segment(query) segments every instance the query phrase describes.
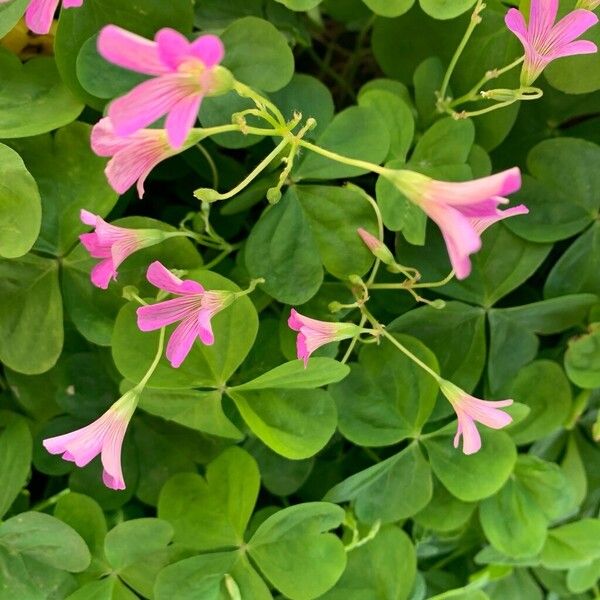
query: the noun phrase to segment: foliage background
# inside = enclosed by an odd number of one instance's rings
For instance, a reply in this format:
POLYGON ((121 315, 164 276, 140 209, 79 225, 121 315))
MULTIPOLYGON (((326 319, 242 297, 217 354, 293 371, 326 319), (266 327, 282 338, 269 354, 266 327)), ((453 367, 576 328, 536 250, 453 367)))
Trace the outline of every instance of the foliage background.
MULTIPOLYGON (((82 8, 61 11, 54 41, 30 39, 13 29, 26 2, 15 0, 0 7, 0 64, 0 359, 2 363, 0 410, 0 599, 282 598, 363 600, 597 598, 600 563, 598 411, 600 376, 600 57, 596 55, 558 60, 539 81, 545 97, 470 121, 456 121, 436 115, 434 93, 466 25, 474 0, 201 0, 86 0, 82 8), (343 278, 368 271, 371 259, 354 231, 375 219, 364 197, 342 184, 349 179, 376 197, 400 261, 419 268, 427 280, 442 279, 450 269, 440 234, 422 223, 405 212, 393 189, 355 170, 306 154, 292 174, 293 183, 279 204, 265 209, 264 194, 279 175, 277 164, 241 194, 213 210, 211 220, 218 233, 241 248, 209 273, 201 267, 208 261, 188 239, 176 238, 132 256, 122 267, 119 282, 103 293, 89 285, 91 261, 78 243, 80 207, 128 226, 173 227, 198 206, 191 191, 214 182, 206 159, 194 148, 156 168, 142 202, 131 191, 118 198, 105 181, 104 162, 89 149, 90 124, 96 123, 107 102, 137 83, 131 74, 105 64, 95 51, 95 35, 110 22, 149 37, 166 25, 189 35, 195 27, 221 34, 228 51, 225 64, 239 80, 262 90, 290 116, 295 109, 318 120, 311 137, 352 156, 419 169, 439 178, 469 178, 517 165, 528 175, 516 199, 529 205, 530 215, 499 224, 486 233, 470 278, 439 289, 447 308, 420 307, 400 292, 373 292, 372 309, 417 355, 463 388, 489 398, 514 397, 514 424, 505 431, 485 431, 483 451, 467 458, 451 446, 455 425, 450 408, 423 374, 387 344, 364 347, 347 368, 332 360, 338 350, 329 348, 304 371, 294 361, 293 334, 284 326, 292 303, 314 317, 331 319, 327 303, 350 296, 343 278), (244 286, 252 275, 268 278, 262 292, 240 302, 214 320, 218 343, 211 349, 197 347, 178 372, 162 362, 129 429, 123 455, 127 490, 118 493, 102 487, 98 461, 81 470, 44 452, 41 439, 90 423, 141 375, 153 356, 154 337, 136 330, 132 305, 121 297, 126 284, 151 292, 143 277, 148 263, 157 258, 170 267, 184 269, 210 287, 244 286)), ((455 97, 467 91, 486 69, 502 66, 518 56, 519 46, 502 24, 508 3, 490 0, 482 23, 460 61, 451 85, 455 97)), ((273 141, 228 133, 205 143, 218 168, 219 189, 231 189, 273 146, 273 141)), ((206 100, 199 117, 204 127, 228 122, 245 102, 232 95, 206 100)), ((513 73, 497 84, 516 84, 513 73)), ((598 26, 588 39, 600 39, 598 26)))

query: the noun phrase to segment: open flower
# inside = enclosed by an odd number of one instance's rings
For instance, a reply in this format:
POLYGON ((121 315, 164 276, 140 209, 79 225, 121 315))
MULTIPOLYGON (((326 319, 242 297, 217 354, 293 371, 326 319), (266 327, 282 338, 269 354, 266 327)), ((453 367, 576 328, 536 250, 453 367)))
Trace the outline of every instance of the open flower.
MULTIPOLYGON (((30 0, 25 13, 27 27, 33 32, 40 35, 44 35, 50 32, 55 13, 61 0, 30 0)), ((62 0, 62 6, 65 8, 79 7, 83 5, 83 0, 62 0)), ((0 0, 0 4, 8 2, 11 0, 0 0)))
POLYGON ((519 39, 525 48, 525 59, 521 76, 521 84, 528 87, 535 81, 549 63, 558 58, 573 55, 595 53, 597 48, 594 42, 576 39, 599 21, 598 17, 591 11, 579 8, 571 12, 555 24, 559 4, 559 0, 531 0, 529 21, 527 25, 523 14, 518 10, 513 8, 508 11, 505 18, 506 25, 519 39))
POLYGON ((512 417, 507 413, 499 409, 509 406, 513 403, 512 399, 497 401, 487 401, 476 398, 468 394, 458 387, 450 382, 442 379, 440 383, 440 389, 453 406, 458 419, 457 431, 454 440, 454 447, 458 447, 462 435, 463 441, 463 452, 468 455, 475 453, 481 448, 481 439, 475 421, 494 429, 500 429, 512 423, 512 417))
POLYGON ((106 290, 111 279, 116 280, 118 267, 128 256, 140 249, 154 245, 171 236, 168 232, 152 229, 128 229, 109 224, 100 217, 82 208, 80 215, 81 220, 84 224, 94 227, 95 231, 79 235, 81 242, 93 258, 103 259, 93 267, 91 274, 91 280, 94 285, 106 290))
POLYGON ((411 201, 417 205, 439 226, 446 244, 452 266, 458 279, 464 279, 470 274, 471 268, 470 255, 478 251, 481 246, 480 234, 492 224, 502 219, 528 212, 527 208, 522 205, 503 211, 498 210, 498 206, 509 202, 503 196, 517 191, 522 183, 519 168, 512 168, 501 173, 467 182, 450 182, 438 181, 416 172, 405 170, 389 171, 384 175, 411 201))
MULTIPOLYGON (((97 155, 105 157, 112 157, 106 166, 105 173, 112 188, 121 195, 137 182, 137 191, 140 198, 144 196, 144 184, 147 177, 160 162, 178 153, 169 144, 165 131, 161 129, 141 129, 129 135, 121 137, 116 134, 110 118, 104 117, 93 127, 91 135, 91 147, 97 155)), ((180 151, 194 144, 196 140, 191 139, 180 151)))
POLYGON ((297 339, 297 358, 303 360, 306 368, 310 355, 319 347, 332 342, 339 341, 353 337, 361 332, 361 328, 355 324, 349 323, 343 323, 327 322, 314 319, 302 315, 292 308, 288 322, 288 326, 293 330, 298 332, 297 339))
POLYGON ((149 125, 166 115, 165 125, 170 144, 175 148, 181 148, 196 120, 201 103, 205 96, 224 92, 223 88, 231 85, 231 80, 227 78, 228 71, 217 67, 224 56, 224 48, 220 39, 213 35, 204 35, 190 43, 183 35, 172 29, 166 28, 160 30, 151 41, 113 25, 108 25, 101 30, 98 40, 98 51, 108 61, 127 69, 155 77, 140 84, 128 93, 112 102, 108 112, 118 136, 128 136, 149 125))
POLYGON ((137 309, 137 323, 141 331, 153 331, 180 321, 170 338, 166 350, 166 356, 174 368, 180 367, 198 337, 205 345, 212 345, 214 341, 211 320, 214 315, 228 306, 236 299, 236 293, 227 291, 206 291, 200 283, 192 280, 182 280, 169 271, 160 262, 156 261, 149 266, 147 273, 147 280, 156 287, 177 296, 173 299, 151 305, 143 306, 137 309))
POLYGON ((125 394, 116 402, 99 418, 88 426, 63 435, 45 439, 43 444, 47 451, 53 454, 62 454, 63 459, 74 463, 79 467, 83 467, 100 453, 103 467, 103 481, 106 486, 115 490, 126 489, 121 466, 121 450, 125 434, 130 420, 136 408, 140 393, 134 388, 125 394))

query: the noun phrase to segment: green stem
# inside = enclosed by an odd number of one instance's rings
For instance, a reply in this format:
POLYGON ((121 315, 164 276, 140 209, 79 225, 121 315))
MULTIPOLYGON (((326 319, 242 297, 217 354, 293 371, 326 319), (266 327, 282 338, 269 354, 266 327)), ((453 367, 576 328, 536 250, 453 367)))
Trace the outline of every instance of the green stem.
POLYGON ((298 144, 316 153, 326 157, 334 161, 353 166, 369 171, 371 171, 383 175, 390 170, 376 164, 361 160, 353 159, 325 149, 318 146, 305 140, 300 140, 298 144))
POLYGON ((330 65, 323 61, 313 49, 309 47, 306 50, 309 55, 312 59, 319 67, 322 73, 326 73, 339 84, 346 94, 347 94, 353 99, 357 98, 355 92, 343 77, 333 69, 330 65))
MULTIPOLYGON (((344 365, 349 359, 353 350, 357 343, 360 335, 359 331, 352 339, 341 361, 344 365)), ((367 321, 367 317, 362 313, 361 319, 358 326, 362 329, 364 325, 367 321)))
POLYGON ((159 340, 158 348, 155 356, 148 370, 142 379, 135 387, 136 390, 139 394, 144 389, 148 381, 153 374, 157 367, 161 358, 164 345, 165 333, 165 329, 164 327, 160 329, 159 340))
POLYGON ((455 273, 453 269, 445 278, 439 281, 430 283, 420 283, 414 284, 410 287, 417 288, 430 288, 441 287, 445 285, 451 281, 455 275, 455 273))
POLYGON ((30 510, 37 511, 42 511, 58 502, 58 500, 69 493, 71 489, 67 488, 60 492, 34 505, 30 510))
POLYGON ((197 143, 196 146, 203 156, 207 162, 211 171, 212 177, 212 184, 214 189, 218 189, 219 185, 219 179, 218 170, 214 161, 212 157, 208 151, 199 143, 197 143))
POLYGON ((402 344, 392 335, 385 330, 382 330, 382 334, 394 345, 402 352, 433 377, 438 383, 441 381, 441 377, 427 365, 422 361, 402 344))
POLYGON ((501 102, 480 110, 474 111, 463 111, 459 113, 454 113, 455 119, 464 119, 485 114, 498 110, 511 105, 515 103, 518 100, 516 99, 511 99, 504 102, 501 102))
POLYGON ((477 3, 471 15, 469 25, 451 60, 443 80, 442 85, 439 91, 439 101, 444 102, 451 77, 459 59, 476 27, 481 21, 479 14, 485 7, 483 0, 477 0, 477 3))

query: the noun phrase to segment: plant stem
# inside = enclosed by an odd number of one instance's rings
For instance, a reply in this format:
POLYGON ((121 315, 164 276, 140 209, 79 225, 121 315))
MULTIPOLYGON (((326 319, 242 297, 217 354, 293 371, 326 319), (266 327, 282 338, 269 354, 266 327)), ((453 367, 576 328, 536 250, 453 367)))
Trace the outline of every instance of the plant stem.
POLYGON ((316 153, 326 157, 334 161, 353 166, 380 174, 383 174, 389 171, 388 169, 379 165, 365 161, 344 156, 334 152, 327 150, 305 140, 300 140, 298 144, 316 153))
POLYGON ((402 352, 407 356, 428 373, 439 383, 441 380, 440 376, 396 339, 396 338, 385 330, 382 330, 382 334, 393 344, 402 352))
POLYGON ((208 151, 199 143, 196 146, 203 156, 207 162, 211 171, 212 177, 212 187, 216 190, 218 189, 219 179, 218 170, 214 161, 212 157, 208 151))
POLYGON ((164 344, 165 334, 165 329, 164 327, 160 329, 159 342, 156 354, 148 370, 142 379, 135 387, 136 390, 139 394, 144 388, 157 367, 161 358, 164 344))

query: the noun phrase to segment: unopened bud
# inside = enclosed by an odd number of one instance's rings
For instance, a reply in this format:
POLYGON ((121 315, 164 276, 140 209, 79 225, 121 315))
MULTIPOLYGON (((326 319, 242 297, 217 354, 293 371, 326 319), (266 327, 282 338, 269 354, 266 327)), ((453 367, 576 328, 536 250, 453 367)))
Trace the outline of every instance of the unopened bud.
POLYGON ((336 301, 333 301, 329 303, 328 307, 330 312, 334 313, 339 312, 342 308, 342 306, 340 302, 336 301))
POLYGON ((393 254, 391 252, 383 242, 364 229, 358 227, 357 231, 363 241, 373 255, 386 265, 392 266, 396 264, 393 254))
POLYGON ((481 96, 486 99, 493 100, 501 102, 516 101, 519 96, 518 90, 506 89, 493 89, 491 90, 486 90, 481 92, 481 96))
POLYGON ((211 188, 200 188, 194 191, 194 196, 201 201, 210 203, 215 201, 220 198, 220 194, 215 190, 211 188))
POLYGON ((270 204, 277 204, 281 199, 282 195, 281 190, 277 187, 272 187, 267 190, 267 191, 266 195, 267 199, 270 204))
POLYGON ((317 120, 312 117, 310 117, 306 120, 305 127, 307 131, 313 129, 317 126, 317 120))
POLYGON ((436 309, 443 309, 446 307, 446 303, 444 300, 440 299, 436 299, 430 303, 430 306, 436 309))

